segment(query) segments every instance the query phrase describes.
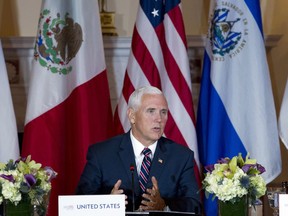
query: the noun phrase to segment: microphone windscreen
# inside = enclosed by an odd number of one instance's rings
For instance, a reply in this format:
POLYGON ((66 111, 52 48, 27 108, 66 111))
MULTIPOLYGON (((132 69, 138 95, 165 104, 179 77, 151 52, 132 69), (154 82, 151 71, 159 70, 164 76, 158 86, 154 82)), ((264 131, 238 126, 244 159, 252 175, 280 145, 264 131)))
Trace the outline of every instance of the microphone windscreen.
POLYGON ((130 171, 133 172, 135 168, 134 165, 135 164, 130 164, 130 171))

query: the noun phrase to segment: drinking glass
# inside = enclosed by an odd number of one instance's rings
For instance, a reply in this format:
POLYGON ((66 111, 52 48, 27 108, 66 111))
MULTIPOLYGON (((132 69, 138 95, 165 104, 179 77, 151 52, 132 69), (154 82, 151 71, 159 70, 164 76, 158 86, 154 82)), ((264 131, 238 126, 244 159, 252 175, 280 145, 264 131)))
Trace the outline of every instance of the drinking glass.
POLYGON ((283 194, 285 193, 284 189, 283 189, 280 187, 267 187, 267 196, 269 205, 273 210, 273 216, 278 216, 279 214, 279 194, 283 194))

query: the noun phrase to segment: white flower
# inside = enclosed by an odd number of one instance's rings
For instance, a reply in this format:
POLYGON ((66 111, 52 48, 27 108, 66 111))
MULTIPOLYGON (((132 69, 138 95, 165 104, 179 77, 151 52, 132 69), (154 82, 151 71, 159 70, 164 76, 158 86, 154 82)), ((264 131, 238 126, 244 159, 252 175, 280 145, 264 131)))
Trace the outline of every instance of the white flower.
POLYGON ((15 187, 15 186, 12 182, 6 181, 2 184, 2 194, 4 198, 5 199, 10 200, 12 202, 18 203, 21 199, 21 194, 19 190, 19 187, 15 187))
POLYGON ((231 201, 233 202, 242 197, 246 195, 252 199, 252 201, 264 195, 266 191, 266 185, 264 179, 258 174, 262 172, 257 169, 260 167, 262 171, 264 169, 261 165, 257 166, 256 161, 247 157, 245 162, 240 153, 239 156, 233 157, 232 159, 226 158, 222 159, 212 167, 213 166, 208 166, 206 175, 203 181, 203 187, 207 193, 212 195, 222 201, 231 201), (245 165, 245 169, 241 168, 245 165))
POLYGON ((43 168, 41 164, 37 163, 29 156, 26 158, 21 158, 15 162, 11 160, 6 164, 0 163, 0 205, 4 200, 8 200, 16 205, 19 203, 24 196, 30 199, 32 203, 37 203, 41 204, 43 196, 48 194, 51 189, 51 172, 55 177, 57 173, 55 173, 51 167, 48 174, 47 169, 43 168))

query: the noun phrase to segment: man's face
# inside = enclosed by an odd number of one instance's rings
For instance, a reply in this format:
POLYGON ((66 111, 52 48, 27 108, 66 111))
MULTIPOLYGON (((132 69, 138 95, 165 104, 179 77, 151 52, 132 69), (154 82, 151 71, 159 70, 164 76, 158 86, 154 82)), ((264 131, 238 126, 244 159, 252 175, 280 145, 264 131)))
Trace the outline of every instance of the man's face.
POLYGON ((128 116, 132 125, 132 132, 136 139, 142 143, 143 145, 148 146, 152 144, 159 139, 162 135, 167 121, 168 115, 168 107, 167 102, 163 95, 153 94, 144 94, 142 97, 142 102, 140 106, 136 112, 132 109, 128 110, 128 116))

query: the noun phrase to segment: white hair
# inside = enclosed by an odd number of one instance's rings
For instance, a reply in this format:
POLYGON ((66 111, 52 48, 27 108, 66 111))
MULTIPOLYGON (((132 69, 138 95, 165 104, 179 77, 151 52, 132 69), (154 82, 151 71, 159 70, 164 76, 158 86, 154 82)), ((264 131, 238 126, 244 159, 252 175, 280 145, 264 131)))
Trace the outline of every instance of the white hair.
POLYGON ((157 88, 158 87, 150 86, 146 86, 139 88, 134 91, 130 96, 128 102, 128 108, 131 108, 136 111, 139 107, 141 104, 141 100, 144 94, 154 94, 163 95, 162 91, 157 88))

